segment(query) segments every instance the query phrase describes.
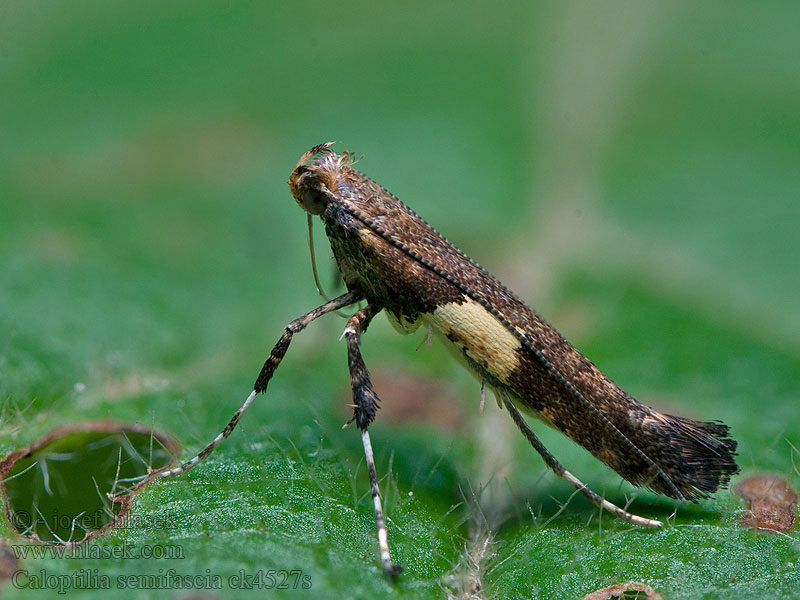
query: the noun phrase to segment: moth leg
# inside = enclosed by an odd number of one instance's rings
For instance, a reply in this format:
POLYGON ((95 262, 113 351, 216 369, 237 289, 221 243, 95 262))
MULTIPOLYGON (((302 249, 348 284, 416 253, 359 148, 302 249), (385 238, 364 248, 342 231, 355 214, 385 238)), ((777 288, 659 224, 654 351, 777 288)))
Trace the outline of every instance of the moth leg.
POLYGON ((268 383, 287 351, 293 335, 301 331, 314 320, 323 315, 357 302, 361 299, 360 295, 354 292, 348 292, 324 304, 296 319, 287 325, 283 334, 271 352, 260 372, 252 391, 242 406, 236 412, 221 433, 198 454, 181 465, 170 470, 158 474, 159 479, 183 474, 195 466, 213 452, 220 443, 231 434, 242 416, 252 404, 257 394, 266 391, 268 383))
POLYGON ((379 399, 373 387, 359 348, 361 334, 367 327, 372 318, 382 309, 378 306, 368 305, 350 318, 343 333, 347 343, 349 367, 354 404, 354 419, 360 429, 371 486, 371 492, 374 506, 381 563, 385 574, 393 579, 402 572, 402 567, 393 563, 390 555, 385 517, 382 506, 372 447, 368 428, 374 417, 379 406, 379 399))
POLYGON ((503 401, 513 420, 533 447, 542 457, 549 468, 554 471, 556 475, 566 480, 590 501, 597 506, 610 512, 626 522, 645 527, 660 527, 664 524, 660 521, 639 516, 628 512, 601 497, 563 467, 557 460, 546 448, 531 429, 509 397, 507 391, 503 388, 499 388, 503 401))

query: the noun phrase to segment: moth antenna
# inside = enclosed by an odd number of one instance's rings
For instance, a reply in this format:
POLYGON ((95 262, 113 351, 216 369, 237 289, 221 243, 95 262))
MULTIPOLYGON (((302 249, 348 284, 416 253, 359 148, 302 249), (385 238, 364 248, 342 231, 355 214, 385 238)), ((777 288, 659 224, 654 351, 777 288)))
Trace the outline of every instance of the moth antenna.
POLYGON ((308 241, 310 253, 312 270, 316 288, 321 297, 327 301, 331 300, 324 291, 318 276, 316 265, 313 235, 312 215, 307 212, 308 236, 308 241))
MULTIPOLYGON (((307 216, 308 228, 308 235, 312 269, 315 285, 320 296, 327 301, 330 301, 330 299, 323 289, 319 279, 316 264, 313 237, 312 215, 309 212, 307 216)), ((343 318, 350 318, 350 315, 345 314, 340 310, 336 310, 336 315, 343 318)))

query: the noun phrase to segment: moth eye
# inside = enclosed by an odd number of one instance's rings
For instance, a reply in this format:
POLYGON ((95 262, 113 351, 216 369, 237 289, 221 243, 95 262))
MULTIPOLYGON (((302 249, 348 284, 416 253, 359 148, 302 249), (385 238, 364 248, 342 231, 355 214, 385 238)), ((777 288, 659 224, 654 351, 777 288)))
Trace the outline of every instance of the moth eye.
POLYGON ((313 215, 318 215, 324 212, 328 202, 328 198, 319 189, 309 188, 305 188, 302 193, 302 204, 304 209, 309 213, 313 215))

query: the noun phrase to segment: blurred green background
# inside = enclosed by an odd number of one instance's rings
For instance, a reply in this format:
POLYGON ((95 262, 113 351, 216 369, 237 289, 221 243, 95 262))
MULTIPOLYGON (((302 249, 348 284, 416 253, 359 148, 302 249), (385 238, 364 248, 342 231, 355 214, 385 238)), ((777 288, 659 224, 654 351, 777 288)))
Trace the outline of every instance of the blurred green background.
MULTIPOLYGON (((310 271, 304 217, 284 183, 301 153, 328 139, 364 158, 357 167, 381 183, 524 298, 635 397, 662 410, 730 423, 744 472, 780 472, 797 487, 800 438, 800 276, 800 52, 798 3, 699 5, 692 3, 428 3, 106 2, 29 2, 0 3, 0 452, 19 447, 58 425, 92 419, 124 420, 153 426, 179 439, 186 457, 214 436, 240 404, 286 322, 319 304, 310 271)), ((348 377, 341 319, 330 315, 297 337, 269 390, 218 453, 187 476, 144 490, 133 511, 174 521, 172 530, 134 529, 109 534, 100 544, 181 544, 183 561, 26 560, 22 569, 66 575, 88 568, 116 577, 174 568, 186 575, 300 568, 313 582, 312 590, 270 590, 275 596, 356 597, 457 597, 479 581, 485 597, 578 598, 598 588, 628 580, 646 581, 667 598, 795 598, 800 591, 798 535, 757 535, 738 526, 739 503, 727 490, 698 506, 680 506, 650 493, 638 493, 633 511, 671 521, 665 531, 639 531, 598 512, 552 475, 492 403, 478 416, 479 386, 438 347, 414 352, 423 335, 402 339, 379 317, 364 339, 363 352, 385 402, 373 430, 395 557, 407 570, 395 587, 380 577, 367 479, 357 432, 345 429, 348 377), (492 540, 481 556, 471 538, 475 498, 486 482, 492 540)), ((567 467, 613 501, 624 504, 633 491, 609 470, 554 432, 542 431, 543 440, 567 467)), ((317 248, 324 282, 333 279, 328 247, 318 226, 317 248)), ((226 588, 211 593, 224 597, 267 593, 226 588)))

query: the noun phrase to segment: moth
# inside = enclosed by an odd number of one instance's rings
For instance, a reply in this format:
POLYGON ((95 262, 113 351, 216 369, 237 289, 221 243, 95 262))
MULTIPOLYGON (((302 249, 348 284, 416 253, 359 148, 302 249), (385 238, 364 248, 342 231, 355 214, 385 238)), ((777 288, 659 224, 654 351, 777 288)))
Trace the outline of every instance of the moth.
POLYGON ((375 511, 380 557, 384 573, 395 578, 402 570, 391 558, 369 431, 380 403, 359 348, 361 337, 374 317, 382 310, 400 333, 410 334, 422 326, 429 327, 480 380, 482 392, 488 387, 547 465, 596 505, 635 525, 661 527, 662 522, 631 514, 599 496, 568 471, 546 450, 521 413, 537 418, 577 442, 628 481, 682 501, 697 501, 728 485, 731 476, 739 471, 735 458, 737 442, 729 438, 729 428, 721 422, 702 422, 658 412, 636 401, 595 366, 551 326, 483 268, 447 240, 395 196, 353 167, 353 154, 331 152, 332 142, 314 146, 300 158, 288 181, 292 196, 309 217, 320 216, 347 292, 290 322, 266 361, 247 400, 222 431, 201 453, 177 468, 159 474, 162 478, 184 473, 208 456, 233 430, 243 413, 266 387, 285 354, 294 335, 320 316, 363 301, 367 304, 348 319, 343 335, 346 340, 354 410, 353 418, 361 433, 375 511))

